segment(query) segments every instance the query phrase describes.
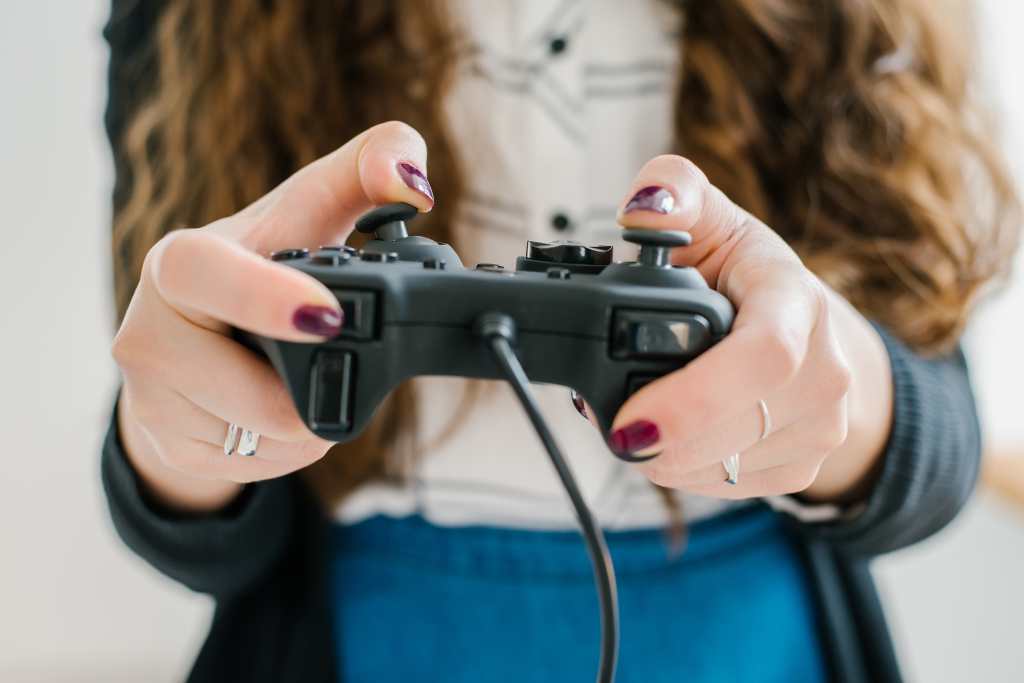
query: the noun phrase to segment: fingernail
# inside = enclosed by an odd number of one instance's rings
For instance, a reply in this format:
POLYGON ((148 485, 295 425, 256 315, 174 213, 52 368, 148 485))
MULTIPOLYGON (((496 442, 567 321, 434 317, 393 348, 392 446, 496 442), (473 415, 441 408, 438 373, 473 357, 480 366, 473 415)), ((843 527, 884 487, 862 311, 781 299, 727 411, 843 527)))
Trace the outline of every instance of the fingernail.
POLYGON ((617 453, 626 454, 633 454, 655 445, 660 440, 660 433, 656 424, 647 420, 638 420, 612 432, 609 438, 610 445, 617 453))
POLYGON ((434 201, 434 195, 430 184, 425 175, 417 167, 410 163, 406 162, 400 162, 397 166, 398 173, 407 186, 416 191, 426 196, 430 201, 432 205, 434 201))
POLYGON ((327 307, 308 305, 298 308, 295 312, 292 319, 294 327, 302 332, 327 338, 333 338, 340 333, 343 321, 343 312, 327 307))
POLYGON ((589 417, 586 410, 585 402, 576 390, 572 389, 570 393, 572 404, 583 418, 589 420, 589 417))
POLYGON ((676 202, 674 195, 664 188, 657 186, 648 186, 638 191, 624 207, 623 214, 642 210, 662 214, 668 214, 675 208, 676 202))

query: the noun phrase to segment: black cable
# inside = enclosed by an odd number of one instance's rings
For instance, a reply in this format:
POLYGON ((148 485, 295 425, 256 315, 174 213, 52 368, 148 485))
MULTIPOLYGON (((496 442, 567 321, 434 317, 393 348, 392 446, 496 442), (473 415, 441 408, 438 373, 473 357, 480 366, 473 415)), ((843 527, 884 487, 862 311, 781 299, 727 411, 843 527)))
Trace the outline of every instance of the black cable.
POLYGON ((596 523, 556 442, 529 388, 529 381, 513 348, 515 333, 515 323, 509 316, 498 313, 487 313, 478 318, 475 331, 489 342, 490 350, 514 390, 548 454, 575 511, 593 567, 601 614, 601 652, 597 679, 598 683, 612 683, 614 677, 618 653, 618 620, 617 593, 613 564, 600 526, 596 523))

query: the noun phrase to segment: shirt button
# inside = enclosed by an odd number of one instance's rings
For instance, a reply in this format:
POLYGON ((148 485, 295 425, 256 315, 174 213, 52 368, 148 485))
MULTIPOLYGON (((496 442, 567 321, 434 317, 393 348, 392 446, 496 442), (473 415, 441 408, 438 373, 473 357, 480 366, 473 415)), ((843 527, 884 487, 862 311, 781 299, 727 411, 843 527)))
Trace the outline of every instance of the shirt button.
POLYGON ((552 39, 549 44, 549 50, 552 55, 556 55, 560 54, 566 50, 568 46, 568 39, 564 36, 559 36, 552 39))
POLYGON ((571 228, 571 220, 564 213, 558 212, 551 217, 551 222, 552 228, 560 232, 563 232, 571 228))

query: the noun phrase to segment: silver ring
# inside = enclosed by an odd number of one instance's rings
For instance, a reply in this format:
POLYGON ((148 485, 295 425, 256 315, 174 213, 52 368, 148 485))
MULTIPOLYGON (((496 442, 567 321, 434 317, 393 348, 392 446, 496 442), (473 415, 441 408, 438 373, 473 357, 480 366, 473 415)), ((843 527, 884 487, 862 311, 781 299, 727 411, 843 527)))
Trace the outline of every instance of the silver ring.
POLYGON ((258 447, 260 439, 260 434, 254 431, 240 428, 239 426, 233 423, 229 423, 223 449, 224 454, 228 456, 237 451, 239 455, 248 457, 254 456, 258 447))
POLYGON ((732 485, 736 485, 738 482, 740 467, 740 454, 738 453, 730 456, 721 462, 727 474, 726 483, 732 485))
POLYGON ((238 451, 241 456, 254 456, 258 447, 260 439, 260 434, 250 430, 244 430, 239 441, 238 451))
POLYGON ((223 451, 225 456, 230 456, 235 450, 238 444, 240 428, 234 423, 229 423, 228 425, 226 437, 223 446, 223 451))
POLYGON ((759 400, 758 403, 762 417, 763 427, 759 439, 759 441, 763 440, 768 437, 772 430, 772 421, 765 400, 759 400))

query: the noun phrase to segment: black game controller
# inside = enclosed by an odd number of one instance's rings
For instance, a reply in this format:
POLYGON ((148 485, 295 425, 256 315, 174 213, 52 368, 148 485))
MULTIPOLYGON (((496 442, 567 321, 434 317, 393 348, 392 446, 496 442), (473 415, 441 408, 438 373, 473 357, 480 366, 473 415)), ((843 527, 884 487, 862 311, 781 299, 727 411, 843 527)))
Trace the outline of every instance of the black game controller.
POLYGON ((422 236, 409 235, 405 223, 417 214, 415 206, 391 203, 371 211, 358 221, 355 228, 374 237, 359 251, 347 246, 322 247, 311 253, 306 250, 278 251, 271 258, 315 277, 334 292, 345 314, 342 332, 335 338, 318 344, 292 343, 241 333, 242 342, 266 355, 286 384, 300 415, 316 435, 340 443, 359 436, 386 395, 403 381, 416 376, 437 375, 492 379, 505 377, 478 333, 481 317, 496 313, 515 322, 515 350, 529 380, 572 387, 586 400, 605 435, 619 409, 630 395, 651 381, 676 370, 720 340, 730 330, 734 311, 728 299, 709 287, 695 269, 671 266, 669 250, 691 244, 688 233, 635 229, 623 231, 623 239, 641 246, 637 262, 613 263, 611 246, 587 246, 570 242, 529 242, 526 255, 517 259, 515 272, 490 263, 466 269, 453 249, 422 236))

